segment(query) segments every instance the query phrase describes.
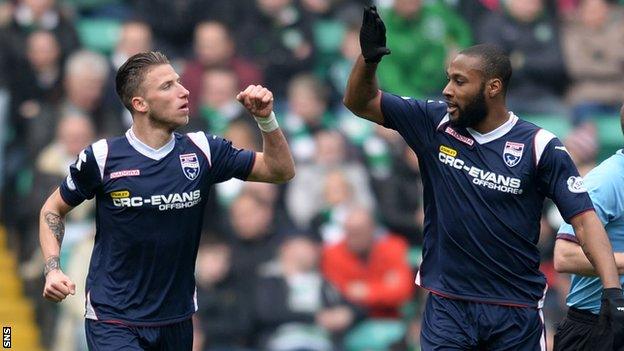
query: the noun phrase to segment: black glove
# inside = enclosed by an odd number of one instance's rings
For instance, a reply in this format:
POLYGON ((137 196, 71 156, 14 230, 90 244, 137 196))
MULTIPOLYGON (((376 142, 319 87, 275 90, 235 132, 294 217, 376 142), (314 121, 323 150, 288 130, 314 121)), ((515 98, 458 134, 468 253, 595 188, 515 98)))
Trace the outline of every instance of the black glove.
POLYGON ((599 324, 610 329, 612 333, 613 339, 614 350, 624 349, 624 297, 622 294, 622 289, 618 288, 607 288, 602 291, 600 315, 599 316, 599 324))
POLYGON ((364 9, 362 26, 360 32, 360 46, 365 62, 370 63, 378 63, 384 55, 390 54, 391 52, 386 46, 386 29, 384 24, 378 13, 375 6, 371 6, 364 9))

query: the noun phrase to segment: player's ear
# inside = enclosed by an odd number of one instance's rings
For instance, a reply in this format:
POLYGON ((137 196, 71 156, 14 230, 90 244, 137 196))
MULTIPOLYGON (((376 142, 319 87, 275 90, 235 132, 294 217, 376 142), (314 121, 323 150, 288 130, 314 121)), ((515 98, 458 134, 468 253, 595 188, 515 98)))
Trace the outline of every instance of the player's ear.
POLYGON ((146 100, 141 97, 136 96, 131 99, 131 103, 134 110, 138 112, 146 113, 148 110, 148 106, 146 100))
POLYGON ((503 86, 502 81, 498 78, 492 78, 487 81, 486 86, 486 94, 487 94, 489 98, 494 98, 499 95, 502 94, 503 86))

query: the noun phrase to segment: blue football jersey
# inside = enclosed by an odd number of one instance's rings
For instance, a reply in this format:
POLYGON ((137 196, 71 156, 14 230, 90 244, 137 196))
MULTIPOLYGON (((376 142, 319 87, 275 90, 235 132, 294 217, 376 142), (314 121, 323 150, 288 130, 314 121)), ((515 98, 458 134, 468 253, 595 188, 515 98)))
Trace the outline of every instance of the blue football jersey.
POLYGON ((233 148, 229 141, 200 132, 183 135, 174 133, 171 141, 157 151, 139 141, 130 129, 125 136, 96 142, 81 152, 75 164, 70 167, 70 173, 60 187, 61 196, 68 205, 76 206, 86 199, 96 198, 96 237, 86 283, 86 318, 99 320, 118 321, 134 325, 150 325, 174 323, 189 318, 196 310, 194 271, 202 223, 203 212, 211 185, 233 178, 246 179, 252 169, 255 158, 255 152, 233 148))
MULTIPOLYGON (((585 176, 584 180, 598 217, 604 225, 614 252, 624 252, 624 156, 623 149, 619 151, 596 167, 585 176)), ((601 305, 602 283, 598 277, 582 276, 572 273, 570 291, 567 297, 567 306, 589 311, 595 314, 599 313, 601 305)), ((567 223, 563 223, 558 231, 557 238, 567 240, 578 243, 573 227, 567 223)), ((624 275, 620 275, 620 283, 624 286, 624 275)))
POLYGON ((552 198, 566 221, 583 211, 592 210, 592 205, 576 168, 562 144, 553 134, 517 117, 510 111, 508 121, 493 131, 483 134, 468 128, 457 128, 450 125, 445 103, 440 101, 419 101, 384 93, 381 102, 386 127, 397 130, 418 156, 424 189, 424 209, 425 213, 423 259, 416 278, 416 283, 435 293, 452 298, 511 305, 540 307, 546 288, 545 276, 539 271, 540 254, 537 247, 542 209, 545 197, 552 198))

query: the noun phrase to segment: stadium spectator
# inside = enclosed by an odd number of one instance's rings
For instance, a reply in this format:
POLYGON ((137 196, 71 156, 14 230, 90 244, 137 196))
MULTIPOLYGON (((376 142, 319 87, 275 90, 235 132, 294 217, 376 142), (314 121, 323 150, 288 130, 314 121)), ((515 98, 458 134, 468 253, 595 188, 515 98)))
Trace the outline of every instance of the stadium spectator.
POLYGON ((115 92, 115 77, 114 73, 119 69, 128 58, 138 53, 150 51, 153 49, 153 42, 151 28, 144 22, 137 20, 128 20, 121 25, 119 37, 115 46, 109 57, 112 68, 107 80, 105 91, 103 98, 103 103, 108 106, 115 107, 116 113, 122 116, 121 121, 123 128, 128 128, 132 123, 132 115, 123 105, 119 100, 115 92))
POLYGON ((504 12, 499 13, 493 12, 487 14, 483 19, 477 38, 479 42, 494 44, 502 48, 510 57, 513 70, 513 79, 510 84, 507 100, 507 104, 512 111, 521 114, 549 114, 559 118, 566 118, 568 111, 562 101, 562 92, 565 87, 566 77, 560 42, 559 29, 555 18, 546 8, 543 0, 510 0, 504 3, 504 12))
POLYGON ((239 17, 238 10, 239 2, 224 0, 213 0, 209 1, 201 0, 134 0, 133 5, 134 11, 139 18, 149 24, 153 32, 155 46, 173 59, 178 59, 191 56, 192 48, 193 32, 198 23, 204 21, 215 20, 222 21, 230 25, 236 25, 239 17))
MULTIPOLYGON (((238 121, 249 124, 252 128, 254 123, 245 115, 245 111, 236 100, 236 94, 238 90, 239 81, 235 71, 227 68, 209 68, 201 73, 202 87, 199 99, 198 124, 204 125, 206 129, 213 133, 223 134, 229 128, 231 123, 238 121)), ((255 127, 250 129, 254 134, 254 144, 259 146, 261 139, 261 134, 257 132, 255 127)))
MULTIPOLYGON (((255 5, 252 5, 248 15, 236 28, 237 40, 241 54, 256 63, 263 73, 265 84, 272 88, 277 97, 285 97, 288 82, 297 74, 308 71, 312 67, 314 58, 314 51, 312 27, 312 19, 309 14, 300 8, 298 2, 291 0, 255 0, 255 5)), ((280 111, 279 105, 276 110, 280 111)))
POLYGON ((327 176, 330 171, 337 170, 341 171, 352 185, 356 203, 360 206, 370 209, 374 208, 374 197, 369 185, 368 175, 364 166, 359 162, 350 156, 346 139, 338 131, 329 130, 317 133, 313 141, 315 146, 314 161, 310 163, 302 163, 297 165, 298 169, 297 176, 288 186, 285 195, 285 199, 288 211, 296 226, 304 230, 309 229, 314 216, 323 209, 323 187, 327 176))
POLYGON ((242 286, 241 278, 233 274, 231 270, 231 251, 229 246, 222 242, 211 241, 200 246, 197 259, 196 272, 198 309, 197 313, 199 326, 202 334, 203 345, 202 350, 207 351, 243 351, 249 346, 250 342, 246 337, 250 335, 253 324, 253 303, 242 286))
MULTIPOLYGON (((124 125, 119 115, 113 107, 104 104, 103 99, 105 91, 105 86, 110 70, 109 64, 105 57, 92 51, 81 50, 71 55, 66 63, 64 80, 65 98, 61 103, 60 110, 62 114, 74 111, 89 117, 96 128, 96 135, 102 137, 108 137, 124 131, 124 125)), ((37 135, 45 135, 44 126, 40 126, 41 130, 37 135)))
POLYGON ((358 311, 344 300, 335 288, 323 278, 319 269, 319 248, 317 244, 304 236, 295 236, 287 239, 280 245, 279 254, 274 266, 263 269, 257 282, 255 306, 260 336, 258 347, 264 350, 297 350, 318 351, 333 350, 341 347, 341 337, 354 323, 358 316, 358 311))
POLYGON ((119 69, 127 60, 129 58, 137 53, 149 51, 153 48, 153 41, 151 28, 144 22, 137 20, 130 20, 123 23, 120 30, 119 37, 111 55, 111 61, 115 70, 119 69))
MULTIPOLYGON (((559 229, 555 246, 555 267, 560 272, 572 274, 570 291, 567 297, 568 312, 566 318, 559 325, 555 336, 554 351, 560 351, 572 349, 581 350, 621 350, 624 346, 624 339, 617 330, 623 328, 623 324, 610 324, 600 318, 601 311, 608 308, 608 296, 620 296, 620 289, 609 289, 601 295, 602 284, 597 277, 597 272, 584 254, 574 228, 565 222, 559 229)), ((624 244, 623 240, 624 217, 624 202, 622 198, 624 155, 622 149, 587 174, 584 180, 601 222, 604 225, 615 251, 614 258, 620 274, 620 284, 624 284, 624 244)), ((620 120, 624 129, 624 104, 620 112, 620 120)))
POLYGON ((399 311, 402 305, 411 298, 413 290, 413 274, 407 260, 407 251, 408 247, 406 241, 385 231, 378 226, 369 210, 361 208, 354 208, 347 214, 344 226, 344 239, 337 243, 323 248, 322 270, 325 277, 351 302, 365 309, 368 317, 381 318, 399 318, 399 311))
POLYGON ((253 296, 255 282, 258 276, 258 269, 275 257, 281 238, 273 226, 274 212, 273 208, 256 194, 248 192, 242 192, 233 202, 229 210, 231 225, 230 235, 228 239, 232 250, 232 272, 243 281, 247 292, 253 296))
POLYGON ((204 86, 205 80, 202 79, 203 75, 207 70, 214 69, 232 70, 236 76, 237 82, 236 89, 242 89, 251 84, 263 84, 262 71, 253 63, 241 57, 237 52, 236 45, 229 30, 224 23, 215 21, 206 21, 200 23, 195 27, 193 47, 194 51, 193 60, 186 63, 182 76, 182 83, 192 91, 197 92, 193 95, 189 96, 191 114, 195 114, 198 111, 200 102, 199 97, 203 95, 207 87, 204 86))
POLYGON ((76 30, 71 19, 61 9, 61 7, 56 0, 18 0, 12 14, 11 21, 3 29, 5 32, 3 36, 6 42, 2 43, 3 50, 7 50, 7 52, 10 57, 10 67, 24 58, 26 40, 30 33, 40 30, 52 32, 59 43, 61 55, 65 57, 75 50, 79 48, 80 44, 76 30))
POLYGON ((388 36, 388 46, 394 52, 379 67, 379 76, 380 86, 385 89, 401 95, 421 97, 438 95, 446 80, 444 69, 449 61, 460 49, 470 45, 472 41, 470 28, 462 18, 452 10, 437 1, 428 3, 422 0, 395 0, 391 8, 383 10, 388 36), (418 57, 418 63, 413 62, 418 57))
POLYGON ((191 350, 193 330, 191 318, 196 309, 194 271, 202 223, 202 215, 210 187, 214 184, 235 177, 251 181, 284 182, 294 177, 294 165, 285 139, 275 119, 272 92, 261 86, 249 86, 236 97, 256 119, 263 134, 263 153, 236 149, 226 140, 200 132, 182 135, 173 132, 177 127, 188 123, 188 91, 180 83, 179 77, 165 56, 158 52, 145 52, 131 57, 118 71, 116 82, 120 98, 133 115, 133 126, 124 136, 100 140, 83 150, 70 168, 70 174, 44 204, 40 213, 40 242, 45 262, 43 297, 57 303, 75 292, 75 283, 60 270, 60 250, 64 235, 64 218, 71 209, 87 199, 97 198, 97 233, 86 286, 86 315, 85 327, 89 349, 115 349, 122 348, 191 350))
MULTIPOLYGON (((26 60, 20 61, 11 69, 5 72, 8 76, 9 90, 11 97, 10 126, 14 135, 11 147, 11 153, 24 153, 22 142, 31 136, 28 129, 30 119, 41 113, 46 114, 51 113, 58 105, 64 94, 62 85, 63 77, 63 70, 59 45, 56 39, 49 31, 36 31, 28 36, 26 47, 26 60)), ((51 141, 55 126, 51 124, 50 137, 37 147, 29 149, 29 163, 31 163, 36 154, 45 143, 51 141)))
POLYGON ((423 199, 423 187, 418 159, 416 155, 410 148, 405 145, 401 154, 395 156, 401 157, 392 161, 392 166, 390 174, 387 178, 380 180, 381 184, 376 187, 378 195, 380 216, 384 224, 393 232, 404 236, 411 246, 422 246, 424 218, 423 199))
POLYGON ((27 37, 26 50, 26 60, 19 62, 19 65, 8 71, 11 88, 12 103, 14 107, 12 112, 17 119, 30 117, 31 110, 41 109, 41 104, 55 104, 60 100, 63 93, 62 86, 63 71, 58 41, 51 32, 43 31, 35 31, 27 37))
MULTIPOLYGON (((260 150, 261 147, 257 138, 256 130, 247 122, 241 119, 238 119, 229 123, 224 133, 225 138, 231 141, 234 147, 249 150, 260 150)), ((217 197, 218 203, 227 209, 233 201, 243 189, 245 182, 239 179, 234 178, 224 182, 220 183, 215 186, 215 194, 217 197)))
POLYGON ((445 101, 417 100, 380 91, 375 77, 377 65, 391 51, 387 48, 383 22, 374 6, 365 9, 360 38, 362 56, 358 58, 349 80, 344 102, 357 115, 399 132, 417 155, 422 173, 425 229, 422 260, 415 282, 429 291, 421 331, 421 349, 446 348, 476 349, 480 348, 539 349, 545 342, 541 304, 546 286, 544 275, 538 270, 540 259, 538 247, 539 227, 545 196, 553 199, 565 220, 573 225, 587 254, 599 271, 607 300, 601 316, 617 327, 624 321, 624 302, 610 243, 598 219, 576 168, 562 144, 553 134, 520 119, 506 109, 506 94, 512 71, 510 59, 500 47, 484 44, 464 49, 451 62, 447 70, 449 80, 443 91, 445 101))
MULTIPOLYGON (((43 287, 41 262, 43 261, 38 245, 38 227, 37 214, 40 207, 47 197, 67 175, 67 168, 75 160, 77 155, 94 140, 95 130, 89 119, 81 115, 69 114, 61 117, 56 128, 54 140, 41 151, 34 164, 34 173, 32 189, 26 203, 28 208, 27 228, 22 234, 22 255, 25 259, 20 272, 25 282, 26 290, 36 303, 37 318, 40 322, 43 335, 53 350, 80 350, 81 346, 86 346, 84 335, 84 301, 75 298, 57 308, 39 298, 43 287)), ((75 278, 77 292, 84 297, 84 284, 87 272, 85 262, 88 262, 93 245, 95 202, 86 201, 74 209, 66 218, 64 243, 61 252, 65 270, 75 278)))
POLYGON ((567 94, 567 101, 572 107, 573 124, 580 124, 598 116, 611 115, 617 115, 620 103, 624 97, 624 27, 621 22, 624 17, 624 9, 620 6, 612 4, 605 0, 582 0, 577 11, 577 15, 567 21, 563 28, 562 35, 563 50, 565 62, 571 81, 567 94))
POLYGON ((335 119, 329 108, 328 94, 329 92, 326 85, 319 79, 311 74, 299 74, 291 79, 288 85, 288 109, 284 116, 284 128, 292 145, 294 159, 298 163, 309 162, 314 157, 315 149, 313 140, 316 133, 320 131, 333 129, 336 125, 335 119))
POLYGON ((329 245, 334 244, 340 241, 344 238, 344 222, 349 211, 353 207, 357 205, 353 191, 353 187, 344 173, 338 169, 333 170, 328 170, 324 178, 324 182, 322 192, 323 203, 318 213, 312 218, 310 227, 316 238, 320 239, 324 245, 329 245))

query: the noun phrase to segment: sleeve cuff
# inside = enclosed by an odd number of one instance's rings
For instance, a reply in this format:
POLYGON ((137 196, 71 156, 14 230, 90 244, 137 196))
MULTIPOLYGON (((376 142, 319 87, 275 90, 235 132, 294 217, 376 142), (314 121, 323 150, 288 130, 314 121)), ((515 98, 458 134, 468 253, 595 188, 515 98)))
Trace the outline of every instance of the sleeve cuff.
POLYGON ((251 152, 251 160, 249 163, 248 169, 246 170, 245 175, 243 179, 246 180, 248 179, 251 174, 252 171, 256 161, 257 155, 257 153, 255 152, 251 152))
POLYGON ((556 235, 556 239, 560 239, 572 242, 578 244, 579 244, 578 238, 575 235, 567 233, 559 233, 556 235))
POLYGON ((85 199, 79 195, 74 192, 67 189, 65 185, 64 184, 60 186, 59 191, 60 195, 64 202, 68 204, 70 206, 75 207, 82 203, 85 199))

